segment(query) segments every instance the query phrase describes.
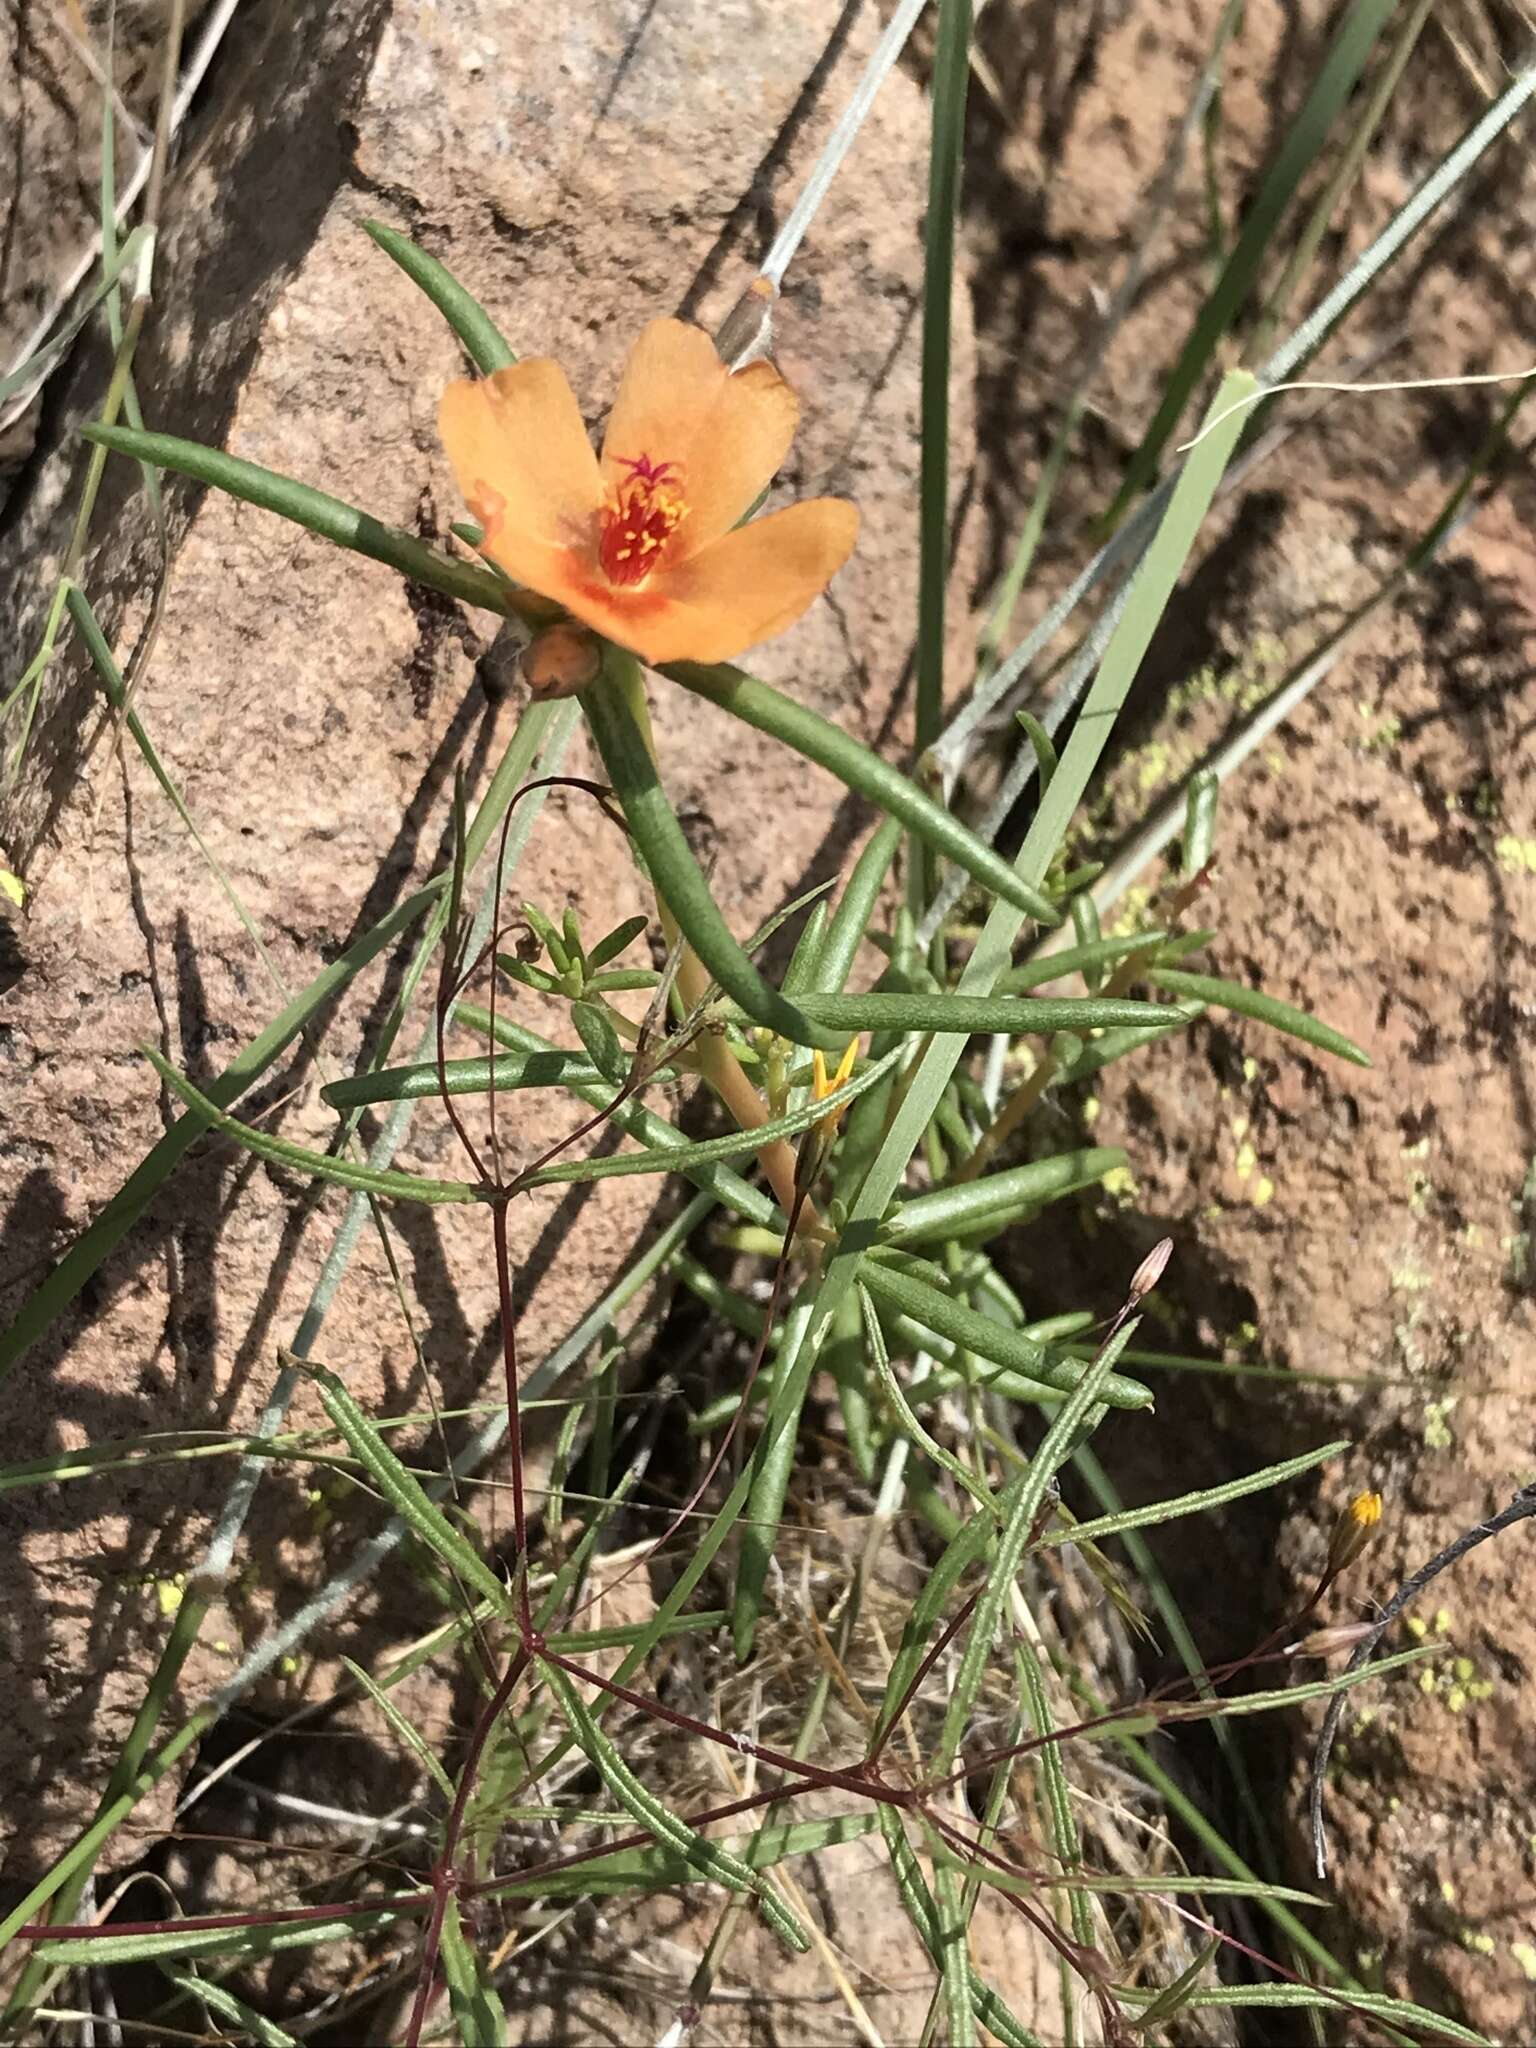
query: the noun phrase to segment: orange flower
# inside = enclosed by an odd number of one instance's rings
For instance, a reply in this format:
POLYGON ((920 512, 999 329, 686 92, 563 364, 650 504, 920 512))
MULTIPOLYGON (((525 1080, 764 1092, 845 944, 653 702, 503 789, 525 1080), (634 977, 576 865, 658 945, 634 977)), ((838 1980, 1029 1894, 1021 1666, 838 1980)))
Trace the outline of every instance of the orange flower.
POLYGON ((482 380, 450 385, 440 406, 439 430, 465 499, 484 529, 481 550, 514 580, 650 662, 728 660, 794 623, 847 559, 857 534, 858 510, 843 499, 810 500, 737 527, 780 467, 792 440, 798 413, 796 397, 771 363, 759 360, 732 375, 702 329, 661 318, 644 328, 627 361, 599 460, 593 452, 569 382, 553 359, 531 357, 482 380))

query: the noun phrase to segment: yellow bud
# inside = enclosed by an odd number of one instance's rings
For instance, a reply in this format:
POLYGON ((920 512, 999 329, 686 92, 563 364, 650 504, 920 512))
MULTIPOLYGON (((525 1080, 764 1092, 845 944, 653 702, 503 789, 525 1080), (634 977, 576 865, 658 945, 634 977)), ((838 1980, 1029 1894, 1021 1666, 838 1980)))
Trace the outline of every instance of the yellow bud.
POLYGON ((1356 1496, 1339 1518, 1331 1541, 1328 1562, 1328 1572, 1331 1577, 1341 1572, 1354 1562, 1372 1540, 1382 1519, 1383 1501, 1379 1492, 1365 1491, 1356 1496))

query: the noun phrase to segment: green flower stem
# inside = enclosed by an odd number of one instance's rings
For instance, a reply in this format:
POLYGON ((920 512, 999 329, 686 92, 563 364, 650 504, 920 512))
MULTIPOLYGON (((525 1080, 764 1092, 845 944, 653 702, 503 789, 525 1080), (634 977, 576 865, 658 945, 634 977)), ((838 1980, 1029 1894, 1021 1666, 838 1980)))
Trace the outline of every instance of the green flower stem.
MULTIPOLYGON (((662 790, 640 666, 633 657, 611 646, 606 652, 603 677, 580 698, 593 734, 648 869, 669 946, 683 945, 676 987, 689 1010, 705 999, 712 975, 757 1021, 800 1043, 841 1045, 838 1034, 817 1030, 767 985, 727 929, 662 790), (686 924, 675 913, 686 905, 686 924)), ((753 1131, 769 1120, 769 1111, 720 1034, 705 1031, 695 1050, 703 1075, 742 1129, 753 1131)), ((763 1147, 758 1159, 785 1216, 798 1216, 798 1232, 816 1237, 826 1234, 813 1205, 796 1194, 796 1149, 780 1138, 763 1147)))
POLYGON ((156 467, 181 473, 288 519, 350 551, 378 560, 414 581, 462 601, 505 615, 511 607, 512 588, 487 568, 455 560, 406 533, 319 490, 213 448, 170 435, 89 424, 80 430, 97 448, 124 454, 156 467))
POLYGON ((516 363, 517 357, 486 311, 437 259, 428 253, 406 235, 375 219, 363 222, 364 230, 425 294, 444 316, 483 377, 516 363))
POLYGON ((605 767, 658 896, 708 972, 754 1022, 795 1043, 840 1051, 848 1036, 815 1024, 767 983, 730 932, 686 840, 661 783, 646 708, 640 667, 635 657, 611 645, 605 649, 603 675, 579 698, 605 767))
POLYGON ((909 828, 925 844, 956 863, 979 884, 1037 922, 1055 927, 1062 918, 1048 897, 1017 877, 1011 865, 973 834, 943 806, 829 720, 733 666, 672 663, 663 670, 669 678, 810 759, 909 828))

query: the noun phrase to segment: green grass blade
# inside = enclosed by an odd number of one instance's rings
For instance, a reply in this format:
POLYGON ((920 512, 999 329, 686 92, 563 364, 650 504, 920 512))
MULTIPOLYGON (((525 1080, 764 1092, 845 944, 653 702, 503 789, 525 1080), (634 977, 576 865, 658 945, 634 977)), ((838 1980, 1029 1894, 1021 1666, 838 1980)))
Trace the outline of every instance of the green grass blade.
POLYGON ((1148 978, 1171 993, 1236 1013, 1269 1025, 1312 1046, 1363 1068, 1372 1065, 1368 1055, 1342 1033, 1295 1007, 1275 997, 1219 978, 1154 967, 1148 970, 1148 978))
POLYGON ((285 518, 347 550, 384 563, 414 581, 465 603, 505 615, 508 586, 488 569, 454 560, 418 539, 319 490, 213 448, 165 434, 139 432, 130 428, 87 425, 79 431, 98 446, 187 476, 285 518))
POLYGON ((921 753, 937 736, 942 725, 947 577, 949 573, 949 392, 951 361, 951 319, 972 20, 971 0, 939 0, 932 84, 932 115, 928 197, 925 215, 921 379, 921 445, 919 493, 919 592, 915 706, 917 747, 921 753))
POLYGON ((1043 892, 1022 882, 1011 866, 947 810, 894 768, 827 719, 735 667, 669 664, 663 673, 686 688, 813 761, 902 823, 927 846, 954 862, 992 895, 1001 897, 1038 922, 1054 927, 1061 922, 1060 912, 1043 892))
POLYGON ((453 329, 478 371, 485 377, 516 362, 516 355, 482 306, 453 276, 444 265, 406 235, 375 219, 362 222, 365 232, 431 300, 453 329))

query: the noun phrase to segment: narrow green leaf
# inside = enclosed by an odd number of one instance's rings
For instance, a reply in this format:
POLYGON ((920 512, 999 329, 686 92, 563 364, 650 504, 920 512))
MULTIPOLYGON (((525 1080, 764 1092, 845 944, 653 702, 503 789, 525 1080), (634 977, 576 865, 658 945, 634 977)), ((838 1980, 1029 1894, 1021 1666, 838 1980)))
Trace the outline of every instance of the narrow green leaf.
POLYGON ((971 1964, 969 1959, 966 1922, 961 1906, 961 1890, 952 1864, 940 1861, 934 1870, 934 1890, 940 1950, 939 1959, 950 2048, 974 2048, 977 2040, 970 1991, 971 1964))
POLYGON ((504 2048, 507 2035, 507 2017, 491 1980, 481 1968, 478 1957, 464 1934, 456 1899, 449 1898, 441 1929, 441 1958, 451 2006, 463 2048, 504 2048))
MULTIPOLYGON (((525 1880, 512 1879, 497 1885, 497 1895, 545 1897, 619 1894, 668 1889, 702 1881, 705 1875, 687 1857, 661 1842, 593 1858, 565 1870, 525 1880)), ((868 1835, 877 1823, 873 1811, 842 1814, 828 1819, 764 1827, 752 1834, 733 1837, 719 1844, 752 1871, 760 1872, 796 1856, 810 1854, 868 1835)))
POLYGON ((1371 1065, 1368 1055, 1342 1033, 1277 998, 1219 978, 1187 973, 1181 970, 1156 968, 1149 970, 1149 978, 1174 994, 1235 1012, 1274 1027, 1313 1046, 1364 1068, 1371 1065))
POLYGON ((212 1955, 257 1956, 313 1947, 333 1941, 359 1939, 397 1925, 403 1915, 396 1909, 362 1909, 330 1919, 230 1928, 177 1930, 173 1921, 165 1932, 121 1936, 103 1935, 34 1943, 39 1960, 51 1966, 87 1965, 105 1967, 169 1957, 189 1958, 212 1955))
POLYGON ((1020 709, 1014 716, 1028 740, 1035 759, 1038 784, 1042 794, 1047 790, 1057 765, 1058 757, 1053 741, 1044 724, 1030 712, 1020 709))
POLYGON ((509 1608, 508 1588, 463 1534, 451 1523, 398 1458, 337 1375, 326 1368, 298 1360, 305 1374, 313 1379, 327 1413, 392 1509, 466 1587, 504 1614, 509 1608))
POLYGON ((882 1226, 886 1242, 906 1247, 999 1230, 1034 1208, 1091 1185, 1127 1163, 1127 1154, 1115 1148, 1084 1148, 938 1190, 904 1202, 882 1226))
POLYGON ((438 1097, 444 1088, 452 1096, 488 1094, 493 1086, 498 1093, 522 1089, 594 1087, 603 1085, 605 1078, 585 1054, 551 1048, 547 1051, 445 1061, 441 1087, 435 1062, 366 1071, 334 1082, 320 1089, 321 1100, 337 1110, 350 1110, 366 1104, 438 1097))
POLYGON ((79 430, 85 438, 114 452, 182 474, 275 513, 348 550, 384 563, 413 581, 469 604, 506 615, 508 586, 486 568, 454 560, 412 536, 317 489, 218 450, 169 435, 88 424, 79 430))
POLYGON ((704 1838, 673 1813, 642 1784, 598 1725, 562 1667, 543 1661, 540 1668, 558 1695, 582 1749, 622 1807, 664 1847, 681 1856, 699 1875, 754 1897, 773 1931, 795 1952, 807 1953, 811 1943, 803 1928, 768 1886, 762 1885, 749 1865, 722 1845, 704 1838))
MULTIPOLYGON (((860 1275, 875 1300, 907 1315, 983 1357, 1045 1387, 1069 1394, 1083 1382, 1087 1369, 1079 1362, 1066 1360, 906 1272, 873 1258, 864 1260, 860 1275)), ((1112 1373, 1104 1381, 1100 1397, 1108 1406, 1135 1410, 1151 1408, 1153 1397, 1147 1387, 1112 1373)))
POLYGON ((441 263, 404 234, 377 220, 363 221, 364 230, 422 290, 444 316, 483 377, 516 362, 516 356, 486 311, 441 263))
POLYGON ((1353 1989, 1337 1993, 1296 1985, 1255 1985, 1251 1986, 1215 1986, 1193 1991, 1186 2000, 1187 2009, 1262 2009, 1334 2011, 1342 2016, 1359 2014, 1411 2032, 1435 2044, 1459 2043, 1459 2048, 1495 2048, 1486 2037, 1436 2011, 1384 1995, 1353 1989))
POLYGON ((807 1101, 800 1108, 748 1130, 730 1132, 718 1138, 611 1156, 558 1162, 522 1177, 517 1186, 527 1188, 656 1173, 688 1172, 724 1161, 754 1156, 765 1144, 797 1136, 828 1116, 834 1116, 892 1072, 902 1056, 899 1047, 821 1099, 807 1101))
POLYGON ((1166 1005, 1119 998, 974 997, 948 993, 909 992, 802 996, 799 1004, 808 1019, 846 1037, 853 1032, 947 1033, 963 1036, 1000 1033, 1014 1035, 1166 1026, 1171 1015, 1166 1005))
POLYGON ((609 646, 605 651, 604 674, 579 699, 613 788, 653 882, 683 934, 711 975, 752 1021, 795 1043, 840 1051, 838 1034, 818 1028, 767 982, 729 930, 664 791, 638 715, 645 718, 643 686, 633 657, 609 646))
POLYGON ((1348 1440, 1337 1440, 1287 1460, 1241 1476, 1209 1489, 1202 1489, 1142 1506, 1047 1530, 1040 1537, 1041 1544, 1100 1541, 1110 1536, 1157 1525, 1186 1515, 1211 1513, 1246 1495, 1287 1485, 1331 1459, 1345 1454, 1351 1447, 1348 1440))
POLYGON ((1186 2004, 1188 1997, 1219 1954, 1224 1944, 1219 1934, 1204 1945, 1187 1968, 1154 1999, 1132 2022, 1138 2029, 1145 2030, 1170 2018, 1186 2004))
POLYGON ((1115 964, 1132 955, 1144 951, 1152 954, 1170 940, 1170 934, 1157 928, 1134 934, 1102 937, 1092 942, 1043 954, 1007 971, 998 978, 994 991, 997 995, 1022 993, 1042 984, 1115 964))
POLYGON ((808 990, 814 990, 818 984, 818 968, 827 928, 829 913, 827 901, 824 897, 813 906, 799 937, 782 982, 783 993, 791 999, 798 999, 808 990))
POLYGON ((169 1981, 220 2018, 234 2022, 239 2031, 250 2036, 262 2048, 300 2048, 295 2037, 239 1998, 222 1984, 169 1968, 162 1964, 161 1968, 169 1981))
POLYGON ((596 971, 622 953, 648 930, 649 919, 641 913, 622 922, 589 950, 587 960, 589 970, 596 971))
POLYGON ((229 1136, 257 1156, 334 1183, 385 1198, 436 1205, 469 1203, 483 1199, 483 1190, 467 1182, 436 1180, 391 1169, 379 1169, 312 1150, 260 1131, 222 1111, 150 1045, 140 1048, 161 1079, 205 1124, 229 1136))
POLYGON ((572 1003, 570 1011, 572 1024, 594 1066, 605 1081, 616 1086, 622 1085, 629 1071, 630 1060, 620 1040, 610 1011, 603 1003, 581 1000, 572 1003))
POLYGON ((340 1660, 385 1717, 395 1734, 415 1755, 451 1808, 455 1794, 454 1785, 435 1752, 387 1693, 362 1666, 343 1653, 340 1660))
POLYGON ((841 729, 808 708, 733 666, 673 663, 662 671, 672 680, 797 751, 896 818, 933 850, 952 860, 985 889, 1043 925, 1060 924, 1061 915, 1046 895, 1020 880, 1013 868, 940 804, 841 729))
MULTIPOLYGON (((902 1904, 936 1968, 941 1968, 942 1937, 940 1915, 915 1853, 907 1838, 899 1812, 883 1801, 879 1809, 879 1819, 902 1904)), ((1044 2048, 1042 2041, 1023 2026, 972 1965, 967 1972, 972 2009, 977 2019, 1008 2048, 1044 2048)))
POLYGON ((936 1762, 941 1768, 959 1753, 1017 1576, 1053 1475, 1066 1460, 1094 1409, 1108 1401, 1113 1364, 1136 1326, 1134 1318, 1112 1336, 1055 1417, 1022 1478, 1016 1499, 1012 1499, 975 1609, 945 1713, 936 1753, 936 1762))
POLYGON ((884 881, 902 836, 900 819, 887 813, 865 846, 834 912, 818 966, 815 993, 823 994, 840 993, 849 979, 860 942, 867 935, 884 881))
POLYGON ((866 1288, 861 1285, 854 1289, 861 1313, 866 1354, 875 1366, 876 1376, 897 1419, 898 1426, 912 1444, 942 1470, 987 1513, 996 1516, 1000 1513, 995 1496, 966 1466, 923 1428, 890 1364, 883 1333, 874 1304, 866 1288))

